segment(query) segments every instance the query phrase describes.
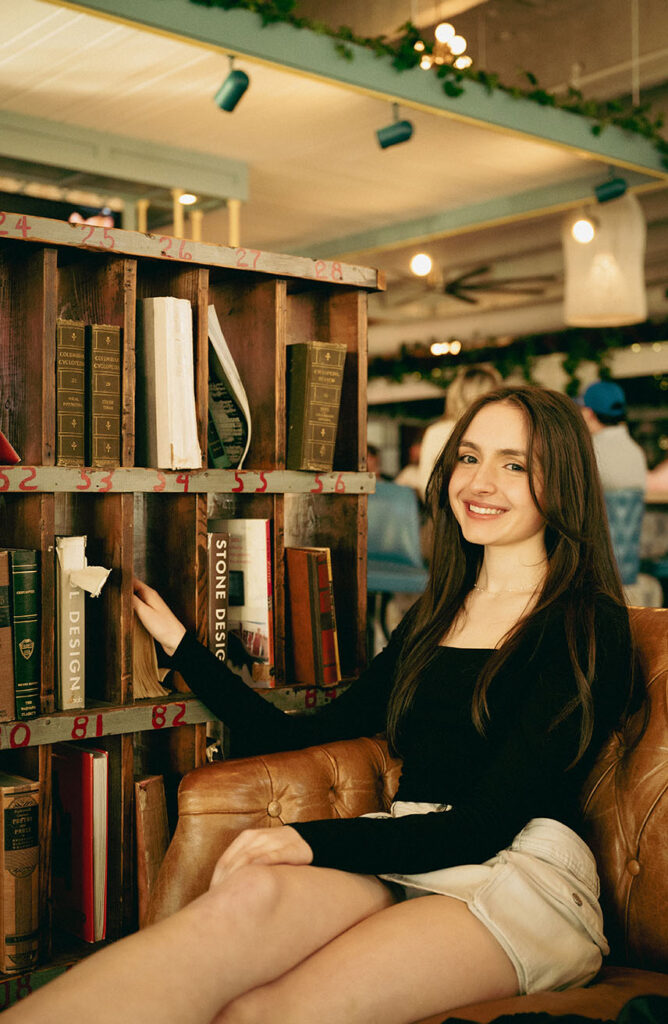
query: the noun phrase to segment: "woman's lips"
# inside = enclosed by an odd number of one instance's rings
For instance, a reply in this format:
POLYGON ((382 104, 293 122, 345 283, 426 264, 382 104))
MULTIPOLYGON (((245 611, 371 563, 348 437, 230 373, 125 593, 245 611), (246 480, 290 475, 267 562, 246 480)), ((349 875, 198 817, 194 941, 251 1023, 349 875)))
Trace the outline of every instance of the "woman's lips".
POLYGON ((466 509, 469 514, 477 517, 490 518, 497 517, 504 513, 506 509, 495 506, 484 505, 469 501, 465 501, 464 504, 466 509))

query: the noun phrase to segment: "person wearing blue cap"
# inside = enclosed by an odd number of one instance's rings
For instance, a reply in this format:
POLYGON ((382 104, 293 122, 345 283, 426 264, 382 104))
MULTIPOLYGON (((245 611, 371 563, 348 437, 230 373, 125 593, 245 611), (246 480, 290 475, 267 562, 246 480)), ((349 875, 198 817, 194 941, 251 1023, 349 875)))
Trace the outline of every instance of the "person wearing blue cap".
POLYGON ((604 492, 628 488, 638 488, 644 491, 646 487, 647 463, 644 451, 631 437, 626 422, 626 398, 623 389, 614 381, 597 381, 589 386, 578 400, 586 424, 591 434, 604 492))

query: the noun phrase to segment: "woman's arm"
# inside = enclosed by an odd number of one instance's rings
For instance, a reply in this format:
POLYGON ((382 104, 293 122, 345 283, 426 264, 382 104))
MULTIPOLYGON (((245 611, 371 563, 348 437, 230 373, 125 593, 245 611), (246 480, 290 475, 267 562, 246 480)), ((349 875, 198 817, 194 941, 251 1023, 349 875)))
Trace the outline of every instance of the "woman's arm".
POLYGON ((187 631, 155 590, 135 580, 134 608, 144 625, 172 658, 172 666, 181 673, 189 686, 208 708, 231 729, 233 755, 241 756, 300 748, 320 743, 366 735, 373 735, 384 730, 388 697, 391 689, 400 642, 397 630, 389 645, 348 689, 315 714, 300 716, 286 714, 272 705, 229 669, 187 631))

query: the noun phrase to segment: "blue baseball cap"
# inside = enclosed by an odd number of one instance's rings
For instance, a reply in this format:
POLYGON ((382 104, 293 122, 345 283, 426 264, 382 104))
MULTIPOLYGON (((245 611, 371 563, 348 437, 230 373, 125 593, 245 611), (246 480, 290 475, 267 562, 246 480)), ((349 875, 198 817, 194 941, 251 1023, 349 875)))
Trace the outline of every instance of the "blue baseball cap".
POLYGON ((619 385, 611 381, 597 381, 586 388, 582 396, 578 399, 578 403, 589 408, 596 414, 614 418, 623 416, 626 409, 626 400, 624 392, 619 385))

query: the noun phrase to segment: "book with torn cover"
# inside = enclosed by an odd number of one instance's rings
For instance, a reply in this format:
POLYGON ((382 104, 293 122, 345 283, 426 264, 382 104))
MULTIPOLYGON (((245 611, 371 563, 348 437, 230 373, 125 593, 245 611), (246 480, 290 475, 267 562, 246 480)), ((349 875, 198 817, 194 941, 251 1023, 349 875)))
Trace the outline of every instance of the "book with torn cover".
POLYGON ((207 434, 209 463, 217 468, 237 468, 241 467, 248 451, 251 438, 251 415, 246 393, 235 363, 226 341, 214 305, 208 307, 209 361, 208 396, 208 429, 207 434))

